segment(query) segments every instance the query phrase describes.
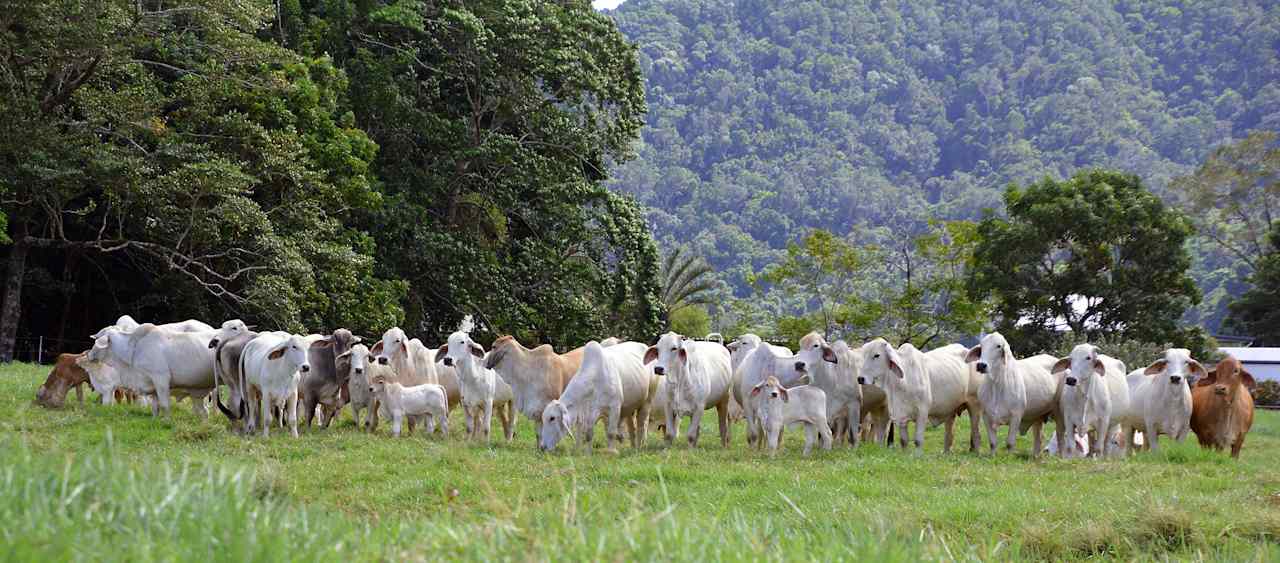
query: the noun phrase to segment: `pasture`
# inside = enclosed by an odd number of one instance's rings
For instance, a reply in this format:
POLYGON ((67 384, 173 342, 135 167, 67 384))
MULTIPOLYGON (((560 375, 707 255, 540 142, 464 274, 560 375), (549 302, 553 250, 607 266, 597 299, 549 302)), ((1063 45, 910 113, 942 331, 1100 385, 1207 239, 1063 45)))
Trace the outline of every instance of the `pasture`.
MULTIPOLYGON (((928 432, 923 456, 875 447, 844 448, 800 458, 801 433, 791 431, 778 458, 746 449, 742 423, 735 424, 732 447, 723 450, 715 437, 714 416, 705 417, 702 447, 692 451, 680 440, 669 450, 652 430, 645 450, 586 455, 563 446, 553 455, 536 452, 532 425, 522 418, 515 443, 466 444, 460 413, 455 411, 449 439, 391 438, 384 424, 375 437, 356 431, 347 411, 333 429, 305 431, 299 440, 277 431, 268 440, 232 435, 216 411, 206 423, 193 416, 186 401, 175 407, 172 420, 154 420, 146 408, 76 404, 72 393, 63 410, 49 411, 30 403, 48 368, 14 363, 0 368, 0 449, 0 557, 9 560, 282 560, 468 559, 535 560, 827 560, 850 558, 881 560, 1157 559, 1262 560, 1280 558, 1280 413, 1260 411, 1239 462, 1200 449, 1193 441, 1127 460, 1028 459, 1029 438, 1019 440, 1020 452, 989 457, 967 453, 941 454, 941 428, 928 432)), ((956 434, 967 436, 967 416, 956 434)))

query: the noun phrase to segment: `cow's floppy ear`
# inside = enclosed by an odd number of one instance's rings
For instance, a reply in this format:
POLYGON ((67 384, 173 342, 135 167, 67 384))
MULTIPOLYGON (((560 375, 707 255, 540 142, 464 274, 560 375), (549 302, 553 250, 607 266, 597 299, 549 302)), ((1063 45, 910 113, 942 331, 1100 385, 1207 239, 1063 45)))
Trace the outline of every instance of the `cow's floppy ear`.
POLYGON ((436 352, 435 357, 436 362, 441 362, 448 354, 448 344, 447 342, 439 347, 436 352))
POLYGON ((901 379, 905 377, 905 375, 903 371, 897 362, 894 359, 890 358, 888 360, 888 365, 889 369, 901 379))
POLYGON ((1207 376, 1207 372, 1201 363, 1191 358, 1189 361, 1190 371, 1194 374, 1197 379, 1199 379, 1207 376))
POLYGON ((978 361, 981 357, 981 344, 968 350, 964 359, 965 363, 969 363, 978 361))
POLYGON ((383 349, 383 341, 379 340, 370 350, 371 353, 376 354, 380 353, 383 349))
POLYGON ((789 402, 789 393, 787 389, 783 386, 779 386, 778 388, 781 397, 784 403, 789 402))
POLYGON ((272 351, 268 356, 268 360, 277 360, 281 358, 284 354, 287 346, 280 346, 272 351))
POLYGON ((653 345, 648 348, 645 353, 642 363, 647 364, 652 362, 656 360, 658 356, 657 346, 653 345))
POLYGON ((1144 375, 1148 375, 1148 376, 1160 374, 1167 368, 1167 360, 1162 359, 1154 362, 1144 369, 1144 375))
POLYGON ((353 335, 350 342, 352 345, 361 343, 363 342, 363 338, 359 336, 355 335, 353 335))
POLYGON ((1196 383, 1196 387, 1207 386, 1215 384, 1218 376, 1218 370, 1225 369, 1225 367, 1222 362, 1219 362, 1213 371, 1206 371, 1206 375, 1197 382, 1196 383))
POLYGON ((724 346, 732 353, 736 352, 741 345, 741 343, 737 341, 734 341, 724 346))
POLYGON ((678 352, 678 357, 679 361, 683 364, 687 364, 688 358, 688 353, 684 348, 680 348, 678 352))
POLYGON ((1251 391, 1255 390, 1257 386, 1256 382, 1253 376, 1247 371, 1241 368, 1240 373, 1241 382, 1251 391))
POLYGON ((1052 366, 1051 373, 1055 374, 1070 369, 1070 358, 1061 358, 1052 366))
POLYGON ((349 350, 345 352, 338 355, 335 359, 345 359, 343 358, 349 359, 353 353, 349 350))
POLYGON ((473 343, 469 344, 469 348, 473 356, 483 359, 485 355, 485 351, 480 345, 473 343))
POLYGON ((823 345, 822 350, 822 356, 823 360, 830 363, 836 364, 838 363, 838 359, 832 347, 828 345, 823 345))
POLYGON ((761 382, 752 388, 752 390, 750 394, 752 397, 757 396, 766 384, 768 382, 761 382))
POLYGON ((318 348, 331 347, 333 343, 332 336, 328 338, 320 339, 312 343, 310 347, 313 348, 318 348))
POLYGON ((1105 376, 1105 366, 1101 360, 1095 359, 1092 364, 1093 370, 1100 376, 1105 376))

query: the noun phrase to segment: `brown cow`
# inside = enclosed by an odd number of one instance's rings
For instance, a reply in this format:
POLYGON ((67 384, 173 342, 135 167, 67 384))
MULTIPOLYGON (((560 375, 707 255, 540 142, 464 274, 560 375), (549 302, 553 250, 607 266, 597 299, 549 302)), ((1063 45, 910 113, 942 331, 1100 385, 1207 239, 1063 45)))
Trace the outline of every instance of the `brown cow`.
POLYGON ((44 384, 37 390, 35 403, 47 408, 61 408, 64 404, 67 392, 74 387, 80 404, 84 405, 83 386, 89 383, 89 375, 85 370, 76 364, 76 360, 84 354, 64 354, 59 355, 44 384))
POLYGON ((1250 373, 1244 370, 1236 358, 1228 356, 1192 390, 1193 407, 1190 424, 1203 448, 1211 447, 1220 451, 1230 445, 1232 458, 1238 458, 1246 435, 1252 425, 1254 405, 1251 392, 1256 386, 1255 380, 1250 373))
POLYGON ((536 427, 535 440, 541 435, 542 413, 548 403, 559 398, 578 370, 583 360, 584 348, 578 348, 564 354, 557 354, 551 346, 546 344, 528 350, 511 336, 502 336, 495 341, 484 363, 485 368, 494 370, 512 388, 515 409, 531 420, 536 427))

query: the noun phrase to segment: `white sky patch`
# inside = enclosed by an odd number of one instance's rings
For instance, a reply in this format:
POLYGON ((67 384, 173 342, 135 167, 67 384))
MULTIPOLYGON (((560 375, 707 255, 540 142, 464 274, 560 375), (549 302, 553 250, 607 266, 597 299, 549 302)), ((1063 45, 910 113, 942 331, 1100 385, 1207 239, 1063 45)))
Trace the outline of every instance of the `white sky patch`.
POLYGON ((592 3, 593 8, 597 10, 614 9, 625 0, 593 0, 592 3))

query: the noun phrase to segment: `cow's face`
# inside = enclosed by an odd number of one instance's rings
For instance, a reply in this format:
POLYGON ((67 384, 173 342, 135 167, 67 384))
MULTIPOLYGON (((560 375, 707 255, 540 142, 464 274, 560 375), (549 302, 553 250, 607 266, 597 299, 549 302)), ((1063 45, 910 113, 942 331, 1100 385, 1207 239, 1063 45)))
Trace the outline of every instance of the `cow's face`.
POLYGON ((223 342, 229 341, 240 335, 247 333, 249 329, 245 323, 238 319, 232 319, 224 322, 209 344, 209 349, 215 349, 223 342))
POLYGON ((1000 333, 996 332, 984 336, 979 345, 969 350, 965 358, 966 363, 973 362, 977 371, 984 374, 1002 374, 1013 362, 1013 355, 1007 340, 1000 333))
POLYGON ((484 360, 485 354, 484 348, 474 342, 467 333, 459 331, 452 334, 445 344, 441 346, 437 352, 437 361, 441 362, 446 366, 455 366, 465 361, 471 361, 471 357, 484 360))
POLYGON ((794 366, 797 376, 803 376, 809 374, 812 369, 824 362, 834 364, 839 363, 834 350, 818 332, 811 332, 802 338, 799 343, 800 347, 796 355, 797 359, 794 366))
POLYGON ((1229 403, 1233 403, 1242 388, 1247 393, 1256 388, 1256 381, 1237 359, 1232 356, 1228 356, 1218 363, 1214 370, 1198 385, 1211 387, 1215 396, 1229 403))
POLYGON ((1086 390, 1092 383, 1095 376, 1105 376, 1105 367, 1100 358, 1096 347, 1089 344, 1080 344, 1073 348, 1069 356, 1061 359, 1054 365, 1052 372, 1057 373, 1063 371, 1068 371, 1063 380, 1063 384, 1069 387, 1079 387, 1086 390))
POLYGON ((104 362, 107 360, 110 348, 109 337, 104 334, 96 339, 92 348, 87 351, 85 355, 86 360, 92 362, 104 362))
POLYGON ((553 400, 543 409, 541 435, 539 439, 539 450, 544 451, 554 450, 563 437, 567 436, 573 439, 571 428, 573 421, 569 410, 558 400, 553 400))
POLYGON ((889 377, 904 378, 901 363, 901 359, 896 350, 883 338, 878 338, 863 345, 863 357, 861 373, 858 378, 858 384, 871 385, 884 388, 889 377))
POLYGON ((293 335, 277 346, 268 355, 268 361, 281 361, 291 366, 296 366, 297 371, 303 374, 308 373, 311 369, 307 352, 310 346, 304 337, 297 335, 293 335))
POLYGON ((501 365, 503 360, 515 349, 517 343, 513 336, 500 336, 493 344, 492 348, 485 360, 485 369, 496 369, 501 365))
POLYGON ((1189 350, 1180 348, 1174 348, 1166 350, 1164 357, 1148 366, 1143 372, 1147 375, 1161 379, 1155 383, 1173 386, 1194 386, 1196 382, 1205 376, 1206 372, 1202 365, 1191 357, 1189 350))
POLYGON ((686 339, 682 336, 673 332, 668 332, 660 337, 657 343, 647 349, 643 359, 643 363, 652 365, 652 372, 657 375, 663 375, 682 374, 687 363, 689 353, 686 347, 686 339))
POLYGON ((384 366, 390 364, 392 358, 398 356, 403 358, 407 356, 407 344, 408 340, 403 330, 398 327, 393 327, 385 332, 381 340, 377 343, 371 351, 375 356, 377 363, 384 366))

